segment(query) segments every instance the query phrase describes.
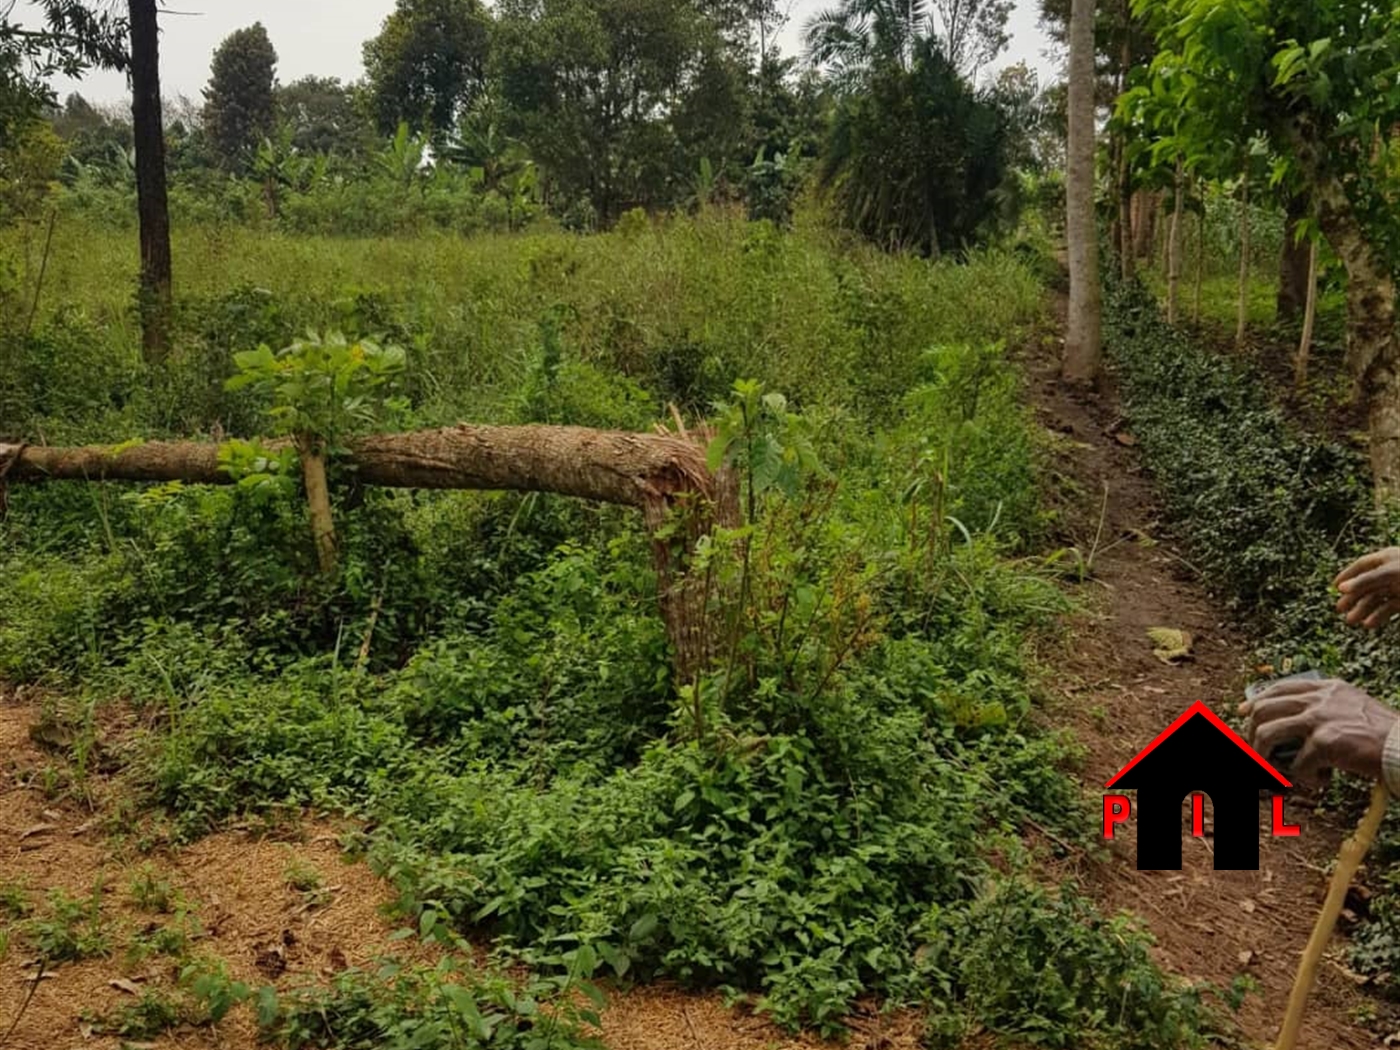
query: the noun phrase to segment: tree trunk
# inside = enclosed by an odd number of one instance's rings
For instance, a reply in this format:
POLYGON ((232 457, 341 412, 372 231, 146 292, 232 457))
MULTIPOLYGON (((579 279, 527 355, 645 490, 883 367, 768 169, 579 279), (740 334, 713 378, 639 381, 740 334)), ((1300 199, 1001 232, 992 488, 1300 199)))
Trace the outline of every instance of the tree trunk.
MULTIPOLYGON (((1132 195, 1132 181, 1127 152, 1126 133, 1119 132, 1119 142, 1117 174, 1120 222, 1122 226, 1122 242, 1120 246, 1121 274, 1124 281, 1131 281, 1135 271, 1135 253, 1131 217, 1132 195)), ((1129 31, 1131 16, 1128 0, 1124 0, 1121 6, 1122 28, 1123 33, 1118 74, 1117 93, 1121 96, 1125 89, 1128 72, 1131 66, 1131 40, 1129 31)), ((1091 22, 1094 16, 1092 10, 1089 15, 1091 22)))
POLYGON ((1133 194, 1134 251, 1138 259, 1150 259, 1153 245, 1156 239, 1157 194, 1153 191, 1139 190, 1133 194))
POLYGON ((1237 326, 1235 340, 1236 346, 1243 346, 1247 332, 1249 292, 1250 256, 1249 187, 1247 175, 1242 182, 1240 204, 1240 251, 1239 280, 1237 304, 1237 326))
POLYGON ((1068 96, 1067 199, 1066 229, 1070 278, 1070 291, 1065 351, 1062 370, 1065 379, 1076 384, 1093 385, 1098 381, 1101 352, 1101 295, 1098 271, 1098 249, 1094 211, 1094 157, 1095 151, 1094 0, 1072 0, 1069 37, 1070 47, 1068 96))
POLYGON ((335 573, 338 557, 336 536, 327 476, 325 442, 312 434, 299 434, 294 441, 303 473, 303 479, 313 540, 316 548, 319 568, 324 576, 335 573))
POLYGON ((1168 269, 1167 308, 1168 322, 1174 326, 1178 320, 1178 307, 1181 270, 1181 222, 1183 206, 1184 190, 1183 161, 1178 157, 1175 174, 1174 201, 1168 240, 1168 269))
POLYGON ((1307 383, 1309 359, 1315 324, 1318 274, 1318 245, 1315 238, 1310 240, 1308 272, 1304 315, 1300 340, 1295 360, 1295 389, 1301 394, 1307 383))
POLYGON ((1204 200, 1201 201, 1201 211, 1198 217, 1198 228, 1196 262, 1193 299, 1193 319, 1196 324, 1200 324, 1202 317, 1202 298, 1205 261, 1205 223, 1204 200))
MULTIPOLYGON (((652 547, 662 613, 676 656, 676 670, 682 682, 693 681, 710 661, 717 632, 710 629, 711 589, 707 574, 688 571, 695 543, 714 528, 738 525, 737 481, 728 469, 713 474, 707 467, 704 447, 684 437, 551 426, 498 427, 461 425, 437 430, 371 436, 349 442, 344 462, 361 483, 393 487, 538 491, 638 507, 653 535, 652 547)), ((220 465, 218 444, 152 441, 128 446, 50 447, 0 444, 0 478, 9 483, 55 480, 107 481, 182 481, 188 483, 229 484, 235 481, 220 465)), ((317 530, 330 520, 329 493, 312 476, 302 456, 308 496, 317 530)), ((327 537, 334 558, 334 525, 315 533, 319 558, 324 569, 327 537)), ((266 443, 272 448, 287 448, 287 441, 266 443)))
POLYGON ((172 288, 172 270, 165 153, 160 86, 157 14, 156 0, 129 0, 132 104, 140 246, 140 306, 144 355, 148 364, 162 362, 168 351, 172 288))
POLYGON ((1319 228, 1344 267, 1347 275, 1347 364, 1354 381, 1354 396, 1363 399, 1368 411, 1370 458, 1378 503, 1400 496, 1400 344, 1395 335, 1395 284, 1389 267, 1368 240, 1342 184, 1329 168, 1323 148, 1304 117, 1292 116, 1278 128, 1293 147, 1294 154, 1309 183, 1319 228))
POLYGON ((1304 195, 1290 197, 1286 204, 1284 238, 1280 253, 1279 284, 1276 300, 1276 319, 1280 322, 1295 321, 1306 306, 1311 253, 1309 243, 1298 239, 1298 235, 1309 214, 1308 198, 1304 195))
POLYGON ((1119 160, 1117 176, 1118 182, 1119 225, 1121 232, 1121 241, 1119 248, 1121 275, 1124 281, 1132 281, 1136 269, 1135 251, 1132 222, 1132 202, 1131 171, 1128 163, 1126 145, 1120 142, 1118 153, 1119 160))

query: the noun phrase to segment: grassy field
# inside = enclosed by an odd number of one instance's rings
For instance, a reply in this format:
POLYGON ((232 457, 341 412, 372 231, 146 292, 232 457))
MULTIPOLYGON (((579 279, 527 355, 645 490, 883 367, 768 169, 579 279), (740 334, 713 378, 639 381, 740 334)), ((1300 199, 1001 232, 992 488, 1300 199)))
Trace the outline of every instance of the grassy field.
MULTIPOLYGON (((410 981, 359 970, 299 991, 275 980, 257 998, 261 1030, 288 1046, 539 1046, 532 1019, 540 1001, 562 1008, 550 1045, 584 1039, 574 993, 594 982, 654 979, 725 989, 784 1024, 834 1032, 863 995, 923 1010, 928 1043, 948 1046, 979 1030, 1114 1048, 1194 1045, 1211 1023, 1196 992, 1162 977, 1132 925, 1102 919, 1072 887, 1046 888, 1022 834, 1031 822, 1060 841, 1086 841, 1094 822, 1069 771, 1070 743, 1039 727, 1027 645, 1066 611, 1037 474, 1045 438, 1030 419, 1004 346, 1026 337, 1041 315, 1041 287, 1028 265, 998 251, 934 265, 852 247, 813 225, 790 233, 716 214, 661 223, 627 222, 612 235, 363 241, 292 239, 223 228, 179 232, 176 352, 164 366, 142 365, 129 312, 133 250, 116 234, 60 229, 35 326, 5 333, 0 408, 11 439, 115 441, 164 433, 256 436, 278 425, 268 394, 224 388, 236 352, 328 325, 404 347, 406 361, 384 409, 398 427, 461 419, 650 429, 673 405, 726 427, 747 513, 741 528, 715 535, 701 553, 733 601, 715 610, 719 657, 695 682, 676 682, 659 614, 649 535, 633 512, 538 495, 361 491, 332 463, 341 559, 334 579, 317 575, 297 487, 13 486, 0 544, 0 677, 42 690, 43 732, 59 757, 25 775, 47 798, 112 814, 114 851, 178 851, 223 827, 311 810, 355 820, 354 845, 392 885, 413 937, 472 958, 467 935, 513 970, 472 969, 470 1011, 452 974, 417 971, 410 981)), ((56 925, 105 930, 111 901, 43 898, 40 886, 14 884, 6 942, 31 952, 56 925)), ((207 1000, 243 1003, 201 963, 160 986, 195 1003, 170 1025, 217 1022, 207 1000)), ((32 295, 36 271, 20 267, 11 297, 32 295)))

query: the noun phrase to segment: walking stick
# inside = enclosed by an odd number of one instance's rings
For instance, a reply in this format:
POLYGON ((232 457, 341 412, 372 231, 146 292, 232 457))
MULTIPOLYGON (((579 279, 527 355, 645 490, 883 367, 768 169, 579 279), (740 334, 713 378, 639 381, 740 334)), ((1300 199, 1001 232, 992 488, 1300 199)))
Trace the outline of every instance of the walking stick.
POLYGON ((1324 950, 1333 931, 1352 879, 1373 842, 1384 817, 1390 798, 1384 782, 1378 782, 1373 789, 1369 806, 1355 832, 1343 842, 1322 908, 1304 951, 1297 971, 1275 1050, 1294 1050, 1298 1039, 1307 1000, 1316 978, 1316 972, 1324 950))

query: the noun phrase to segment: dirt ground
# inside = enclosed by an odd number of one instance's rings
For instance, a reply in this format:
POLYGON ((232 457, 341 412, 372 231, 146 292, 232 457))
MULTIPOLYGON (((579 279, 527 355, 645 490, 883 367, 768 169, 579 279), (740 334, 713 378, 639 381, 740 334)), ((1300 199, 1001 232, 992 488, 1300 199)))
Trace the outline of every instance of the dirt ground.
MULTIPOLYGON (((0 951, 0 1050, 116 1050, 122 1040, 102 1033, 102 1023, 151 988, 173 987, 177 967, 167 955, 134 953, 131 946, 172 925, 188 930, 191 955, 222 958, 232 978, 285 990, 388 955, 433 962, 435 950, 390 938, 399 925, 387 911, 393 892, 363 863, 346 863, 339 843, 348 826, 308 816, 276 828, 231 828, 178 851, 140 852, 135 834, 123 834, 121 797, 98 790, 92 805, 52 800, 43 788, 57 758, 30 734, 41 716, 38 699, 0 689, 0 887, 19 887, 32 905, 54 888, 99 903, 111 950, 102 958, 63 965, 34 982, 36 959, 18 942, 0 951), (141 886, 165 886, 168 900, 152 902, 141 886)), ((1066 530, 1092 564, 1092 580, 1077 592, 1090 606, 1037 661, 1052 721, 1071 727, 1087 749, 1082 776, 1091 793, 1193 701, 1204 700, 1223 713, 1239 698, 1247 673, 1247 645, 1210 600, 1185 559, 1162 535, 1151 487, 1139 468, 1111 392, 1090 400, 1070 396, 1053 379, 1057 347, 1052 336, 1024 355, 1034 411, 1058 446, 1056 488, 1066 530), (1173 667, 1155 659, 1145 631, 1158 625, 1182 629, 1194 635, 1193 658, 1173 667)), ((1304 825, 1301 838, 1273 840, 1265 827, 1259 872, 1213 872, 1210 837, 1188 841, 1182 872, 1136 872, 1132 824, 1117 839, 1109 863, 1074 856, 1067 862, 1107 907, 1141 914, 1158 939, 1160 960, 1173 972, 1223 985, 1246 973, 1260 985, 1239 1014, 1244 1045, 1265 1046, 1272 1040, 1342 832, 1298 798, 1290 802, 1290 818, 1304 825)), ((824 1044, 811 1037, 791 1037, 749 1013, 726 1008, 718 997, 656 986, 613 993, 604 1016, 603 1040, 615 1050, 811 1050, 824 1044)), ((1308 1048, 1360 1048, 1376 1042, 1354 1019, 1367 1000, 1334 951, 1321 973, 1301 1045, 1308 1048)), ((258 1044, 251 1007, 243 1005, 213 1030, 185 1028, 135 1046, 251 1049, 258 1044)), ((886 1017, 871 1009, 852 1019, 852 1050, 911 1050, 919 1045, 919 1020, 912 1013, 886 1017)))
MULTIPOLYGON (((1092 793, 1196 700, 1204 701, 1219 714, 1232 713, 1252 675, 1246 641, 1212 601, 1186 558, 1163 534, 1152 487, 1136 460, 1131 432, 1124 429, 1113 389, 1094 396, 1073 395, 1056 381, 1057 341, 1047 340, 1025 356, 1028 390, 1039 421, 1054 435, 1066 525, 1080 551, 1094 551, 1088 598, 1093 612, 1072 628, 1062 651, 1043 654, 1053 721, 1071 726, 1087 750, 1082 779, 1092 793), (1189 631, 1194 640, 1192 658, 1172 666, 1155 657, 1146 631, 1157 626, 1189 631)), ((1159 942, 1159 957, 1172 972, 1226 986, 1240 973, 1258 981, 1259 992, 1248 997, 1239 1018, 1246 1045, 1271 1046, 1283 1014, 1297 962, 1326 892, 1326 873, 1347 830, 1313 811, 1316 797, 1301 792, 1288 799, 1287 817, 1303 827, 1300 838, 1272 838, 1267 807, 1261 806, 1261 865, 1258 871, 1213 871, 1211 838, 1186 838, 1182 872, 1136 871, 1134 822, 1121 826, 1113 845, 1113 864, 1080 863, 1080 871, 1105 907, 1131 910, 1144 918, 1159 942)), ((1319 1049, 1371 1046, 1377 1040, 1356 1021, 1368 1000, 1348 971, 1335 938, 1310 1001, 1300 1046, 1319 1049)))

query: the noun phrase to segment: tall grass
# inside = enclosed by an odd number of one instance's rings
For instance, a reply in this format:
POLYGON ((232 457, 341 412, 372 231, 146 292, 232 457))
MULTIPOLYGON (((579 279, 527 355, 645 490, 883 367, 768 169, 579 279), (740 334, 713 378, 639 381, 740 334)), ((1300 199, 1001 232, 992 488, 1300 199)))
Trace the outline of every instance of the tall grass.
MULTIPOLYGON (((373 331, 406 342, 424 420, 498 418, 538 358, 542 323, 557 324, 567 356, 638 380, 662 401, 702 410, 741 376, 757 378, 804 404, 823 403, 879 412, 916 381, 918 354, 936 344, 1005 341, 1038 310, 1038 286, 1028 270, 1006 253, 977 253, 963 265, 937 265, 832 243, 833 236, 812 223, 790 236, 718 211, 702 217, 629 224, 609 235, 587 237, 561 233, 459 237, 434 233, 411 239, 296 237, 226 226, 176 230, 177 357, 199 365, 213 409, 224 407, 212 389, 226 375, 228 354, 264 338, 289 336, 308 326, 342 326, 373 331)), ((102 389, 89 399, 106 411, 115 369, 139 392, 139 332, 132 310, 137 245, 129 233, 61 224, 55 232, 35 328, 38 337, 57 322, 70 337, 76 324, 90 347, 65 346, 62 356, 36 351, 19 331, 4 333, 0 359, 12 376, 29 365, 42 371, 29 385, 82 385, 94 355, 102 357, 102 389)), ((14 232, 0 247, 19 262, 19 276, 10 291, 10 316, 22 316, 37 279, 37 252, 14 232)), ((111 425, 196 430, 214 421, 146 406, 111 425)), ((47 414, 13 391, 3 414, 8 423, 47 414)))

